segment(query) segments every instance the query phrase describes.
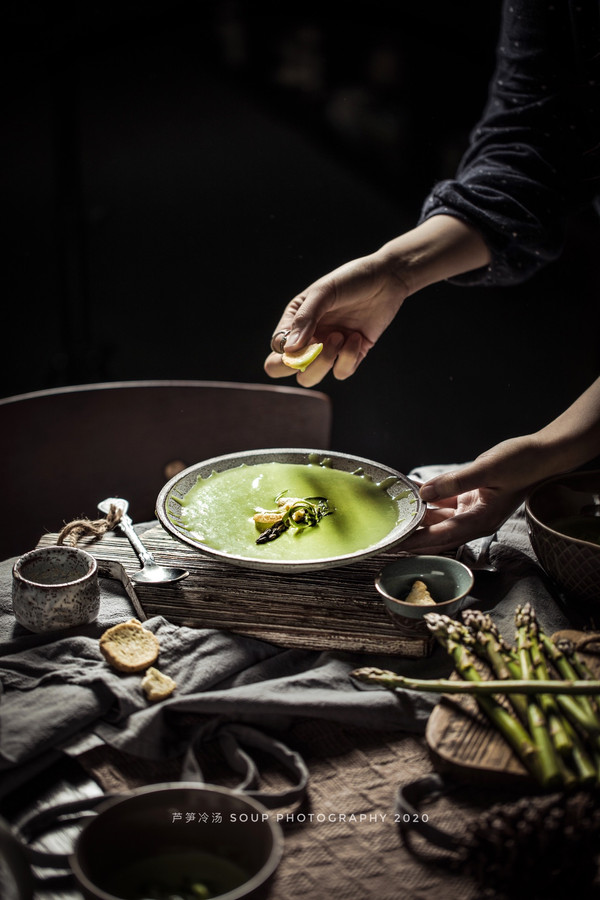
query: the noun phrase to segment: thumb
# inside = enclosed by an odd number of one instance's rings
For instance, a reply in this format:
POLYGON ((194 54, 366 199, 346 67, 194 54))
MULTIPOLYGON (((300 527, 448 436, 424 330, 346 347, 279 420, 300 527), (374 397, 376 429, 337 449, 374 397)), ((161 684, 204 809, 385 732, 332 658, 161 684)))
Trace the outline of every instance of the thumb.
POLYGON ((299 296, 300 303, 290 326, 290 333, 287 338, 286 349, 299 349, 307 345, 313 338, 318 329, 319 323, 324 314, 331 306, 335 293, 333 287, 325 278, 322 283, 311 286, 304 294, 299 296))

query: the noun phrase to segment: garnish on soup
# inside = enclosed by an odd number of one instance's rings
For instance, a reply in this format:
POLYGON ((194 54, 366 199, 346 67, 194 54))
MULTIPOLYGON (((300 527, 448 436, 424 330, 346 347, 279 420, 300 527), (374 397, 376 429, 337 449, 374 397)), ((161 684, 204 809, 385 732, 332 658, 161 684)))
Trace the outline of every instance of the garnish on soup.
POLYGON ((263 544, 275 539, 290 527, 298 529, 317 526, 324 516, 331 515, 335 510, 329 504, 327 498, 322 497, 297 498, 285 496, 283 491, 276 498, 278 509, 270 511, 260 510, 253 517, 255 524, 263 532, 256 540, 256 544, 263 544))

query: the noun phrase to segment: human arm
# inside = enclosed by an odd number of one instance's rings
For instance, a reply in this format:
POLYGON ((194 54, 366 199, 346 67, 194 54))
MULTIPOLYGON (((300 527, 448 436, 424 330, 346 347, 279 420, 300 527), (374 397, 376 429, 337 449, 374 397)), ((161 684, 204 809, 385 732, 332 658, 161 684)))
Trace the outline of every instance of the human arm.
MULTIPOLYGON (((274 333, 291 330, 285 344, 286 350, 298 349, 314 341, 324 342, 324 351, 304 372, 297 375, 297 381, 306 388, 316 384, 331 370, 336 378, 344 379, 352 375, 365 356, 392 321, 406 298, 428 285, 468 270, 485 266, 489 260, 489 250, 477 230, 452 216, 440 215, 429 219, 410 231, 392 240, 370 255, 348 262, 315 282, 287 305, 274 333)), ((292 375, 294 371, 283 364, 278 346, 265 362, 265 370, 272 377, 277 378, 292 375)))
MULTIPOLYGON (((313 284, 287 306, 274 334, 292 329, 286 349, 296 349, 314 339, 325 342, 324 352, 297 380, 306 387, 318 383, 330 369, 340 380, 350 376, 395 316, 406 297, 435 280, 448 279, 461 283, 506 284, 521 282, 561 253, 567 214, 596 190, 600 150, 597 125, 600 102, 596 85, 600 84, 600 54, 585 52, 586 39, 593 48, 598 11, 570 0, 549 4, 544 0, 509 0, 504 7, 497 66, 486 108, 454 179, 438 183, 424 204, 420 225, 372 254, 346 264, 313 284), (453 231, 475 235, 481 258, 455 261, 453 240, 435 248, 436 232, 451 219, 453 231), (433 233, 426 226, 433 221, 433 233)), ((265 362, 266 373, 275 378, 291 374, 281 365, 280 354, 274 352, 265 362)))
POLYGON ((503 285, 520 283, 561 254, 567 219, 573 210, 592 200, 597 190, 600 63, 597 47, 599 20, 597 4, 580 4, 574 0, 505 0, 495 69, 486 106, 454 178, 437 183, 423 205, 422 218, 449 212, 469 222, 480 231, 493 254, 489 268, 455 278, 457 284, 503 285))
POLYGON ((576 468, 600 454, 600 377, 574 403, 554 420, 535 433, 506 440, 480 455, 475 461, 456 471, 440 475, 425 483, 420 490, 421 497, 431 505, 424 520, 424 527, 418 530, 403 543, 403 550, 420 553, 443 553, 473 539, 494 533, 521 503, 534 485, 547 478, 576 468))

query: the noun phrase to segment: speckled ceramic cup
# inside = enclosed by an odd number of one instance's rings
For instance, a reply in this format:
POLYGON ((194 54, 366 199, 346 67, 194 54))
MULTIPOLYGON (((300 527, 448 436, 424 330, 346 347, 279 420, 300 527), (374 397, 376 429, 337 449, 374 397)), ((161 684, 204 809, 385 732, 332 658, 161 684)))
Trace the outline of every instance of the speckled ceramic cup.
POLYGON ((32 632, 44 632, 62 629, 88 623, 94 620, 98 615, 100 599, 97 564, 93 556, 79 548, 57 546, 36 549, 19 558, 13 566, 12 596, 14 616, 18 622, 32 632))

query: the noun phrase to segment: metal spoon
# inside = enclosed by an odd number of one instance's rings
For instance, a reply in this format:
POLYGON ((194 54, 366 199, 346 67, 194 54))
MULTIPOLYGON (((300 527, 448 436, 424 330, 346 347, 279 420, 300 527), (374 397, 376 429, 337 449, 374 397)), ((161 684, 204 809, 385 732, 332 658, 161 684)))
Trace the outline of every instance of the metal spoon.
POLYGON ((142 568, 131 576, 132 580, 138 583, 166 583, 178 581, 188 576, 189 572, 184 569, 176 567, 167 567, 157 564, 151 552, 147 550, 134 530, 132 519, 126 514, 128 509, 128 501, 121 498, 108 498, 97 505, 98 509, 105 514, 108 514, 112 505, 122 510, 122 517, 117 526, 127 537, 139 558, 142 564, 142 568))

